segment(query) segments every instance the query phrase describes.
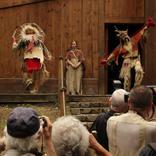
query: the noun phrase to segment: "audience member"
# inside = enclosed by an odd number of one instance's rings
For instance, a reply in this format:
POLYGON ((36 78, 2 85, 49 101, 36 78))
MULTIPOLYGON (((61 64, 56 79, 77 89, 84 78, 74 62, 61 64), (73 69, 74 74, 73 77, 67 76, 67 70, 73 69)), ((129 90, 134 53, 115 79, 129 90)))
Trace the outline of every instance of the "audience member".
MULTIPOLYGON (((44 117, 41 117, 45 119, 39 119, 39 117, 37 113, 34 109, 30 108, 21 107, 17 107, 10 113, 8 118, 7 121, 7 126, 6 126, 4 131, 5 135, 5 145, 6 151, 4 155, 5 156, 40 156, 44 155, 43 151, 39 150, 40 140, 42 140, 42 132, 44 129, 44 138, 47 138, 48 132, 48 130, 51 134, 51 129, 50 127, 48 118, 44 117), (45 122, 46 124, 46 128, 43 127, 45 122)), ((52 141, 48 139, 49 140, 44 139, 45 143, 50 146, 53 147, 52 145, 52 141), (50 144, 48 143, 51 142, 50 144)), ((51 153, 53 150, 53 154, 47 156, 56 156, 55 154, 55 150, 53 149, 51 149, 51 153)), ((43 145, 43 141, 42 144, 40 145, 43 145)))
POLYGON ((150 118, 150 114, 152 114, 153 96, 151 89, 148 88, 144 86, 138 86, 134 88, 133 88, 130 93, 129 100, 128 105, 129 103, 129 111, 126 113, 119 116, 110 117, 107 123, 107 131, 109 143, 109 149, 113 156, 137 156, 144 145, 149 143, 152 142, 156 142, 156 122, 148 121, 146 120, 150 118))
POLYGON ((93 136, 90 136, 89 132, 88 131, 80 121, 72 116, 68 116, 59 118, 53 123, 52 138, 54 145, 54 146, 56 150, 57 156, 91 156, 91 154, 89 152, 89 143, 91 144, 91 148, 92 147, 99 152, 104 156, 111 156, 111 155, 107 150, 103 149, 103 147, 99 145, 93 136))
POLYGON ((97 135, 97 140, 105 149, 109 150, 108 145, 108 139, 106 130, 107 122, 107 121, 109 118, 117 113, 124 113, 128 111, 128 105, 125 101, 125 95, 129 94, 124 90, 122 89, 118 89, 114 91, 111 98, 110 99, 110 110, 106 112, 100 114, 93 123, 93 124, 90 129, 91 133, 92 131, 96 131, 97 135))

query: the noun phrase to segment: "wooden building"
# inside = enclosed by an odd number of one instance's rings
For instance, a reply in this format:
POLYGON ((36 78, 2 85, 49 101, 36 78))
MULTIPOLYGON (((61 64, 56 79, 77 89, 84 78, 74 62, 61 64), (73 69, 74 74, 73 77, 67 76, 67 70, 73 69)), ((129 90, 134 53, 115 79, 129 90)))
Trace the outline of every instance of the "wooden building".
MULTIPOLYGON (((132 26, 136 29, 145 23, 145 18, 149 15, 156 17, 154 9, 156 9, 156 4, 154 1, 136 0, 0 0, 0 73, 0 93, 15 93, 24 92, 24 86, 22 83, 20 67, 20 61, 16 55, 12 50, 12 39, 11 37, 13 32, 17 26, 27 22, 35 22, 42 28, 47 35, 46 38, 46 45, 55 58, 52 62, 47 62, 48 69, 50 72, 50 79, 42 86, 41 91, 44 92, 57 92, 58 86, 58 72, 59 56, 65 56, 66 50, 73 39, 78 41, 79 45, 83 52, 86 59, 85 63, 86 67, 83 82, 84 90, 84 94, 106 94, 109 88, 108 81, 107 67, 100 66, 99 62, 102 57, 110 52, 109 46, 110 42, 110 34, 115 30, 111 30, 114 24, 118 25, 125 24, 129 27, 132 26)), ((151 30, 150 35, 149 43, 146 50, 144 66, 145 71, 144 84, 156 84, 156 80, 154 75, 156 75, 156 67, 154 67, 156 51, 155 37, 156 31, 156 27, 155 30, 151 30)))

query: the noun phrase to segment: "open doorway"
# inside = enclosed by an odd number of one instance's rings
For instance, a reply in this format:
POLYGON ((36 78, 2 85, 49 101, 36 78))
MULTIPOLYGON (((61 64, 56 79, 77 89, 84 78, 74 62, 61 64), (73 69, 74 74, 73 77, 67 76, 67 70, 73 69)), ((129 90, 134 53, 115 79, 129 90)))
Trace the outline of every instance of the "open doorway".
MULTIPOLYGON (((119 29, 120 30, 124 30, 128 29, 128 33, 130 37, 131 36, 140 29, 143 25, 143 24, 115 24, 110 23, 112 24, 106 24, 105 28, 106 38, 106 44, 105 42, 107 54, 108 55, 117 47, 119 43, 119 39, 116 37, 115 28, 115 27, 119 29)), ((107 70, 108 72, 107 84, 108 88, 108 94, 112 94, 112 93, 114 90, 113 84, 113 80, 119 80, 119 75, 123 60, 122 56, 119 56, 119 65, 116 65, 114 61, 109 65, 107 70)), ((134 76, 136 76, 132 73, 132 81, 134 81, 134 76)), ((123 80, 120 80, 122 83, 123 84, 123 80)), ((144 54, 140 54, 142 55, 144 54)), ((144 56, 140 56, 142 57, 144 56)), ((135 71, 131 71, 133 72, 135 71)), ((123 85, 121 86, 123 87, 123 85)))

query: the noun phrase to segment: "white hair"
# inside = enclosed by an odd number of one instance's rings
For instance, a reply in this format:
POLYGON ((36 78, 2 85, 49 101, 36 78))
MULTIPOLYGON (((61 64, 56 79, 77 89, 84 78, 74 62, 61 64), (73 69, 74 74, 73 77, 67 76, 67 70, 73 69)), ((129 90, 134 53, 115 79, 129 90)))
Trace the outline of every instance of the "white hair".
POLYGON ((16 138, 9 135, 7 131, 7 127, 5 127, 4 132, 5 136, 6 152, 4 156, 34 156, 33 154, 29 154, 29 151, 32 149, 38 148, 38 146, 39 140, 37 139, 39 135, 38 132, 36 133, 32 136, 24 138, 16 138), (26 153, 22 155, 21 153, 26 153))
POLYGON ((129 93, 123 89, 118 89, 114 91, 111 98, 111 109, 117 112, 119 112, 120 109, 124 107, 128 107, 128 105, 125 101, 125 95, 129 93))
POLYGON ((23 154, 16 149, 11 149, 7 150, 7 151, 4 156, 36 156, 33 154, 29 153, 23 154))
POLYGON ((53 124, 52 135, 52 139, 58 156, 84 156, 86 153, 88 149, 89 145, 89 133, 85 126, 77 119, 75 117, 71 116, 65 116, 67 117, 62 117, 57 119, 53 124))

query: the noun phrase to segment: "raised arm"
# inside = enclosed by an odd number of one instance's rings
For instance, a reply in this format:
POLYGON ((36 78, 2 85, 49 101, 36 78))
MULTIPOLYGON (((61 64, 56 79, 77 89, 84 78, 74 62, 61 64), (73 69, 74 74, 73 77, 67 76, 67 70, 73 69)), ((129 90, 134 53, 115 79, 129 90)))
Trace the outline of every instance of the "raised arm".
POLYGON ((108 57, 101 60, 101 64, 108 64, 113 60, 115 60, 116 64, 117 63, 120 52, 120 48, 118 45, 108 57))
POLYGON ((104 148, 102 148, 104 147, 100 145, 97 141, 95 137, 91 134, 90 133, 89 139, 90 145, 92 148, 103 156, 112 156, 112 154, 104 148))
POLYGON ((43 132, 44 140, 46 147, 47 156, 57 156, 56 153, 52 140, 52 135, 51 137, 52 129, 52 124, 49 119, 48 117, 44 116, 42 116, 45 123, 45 127, 43 124, 43 132))

